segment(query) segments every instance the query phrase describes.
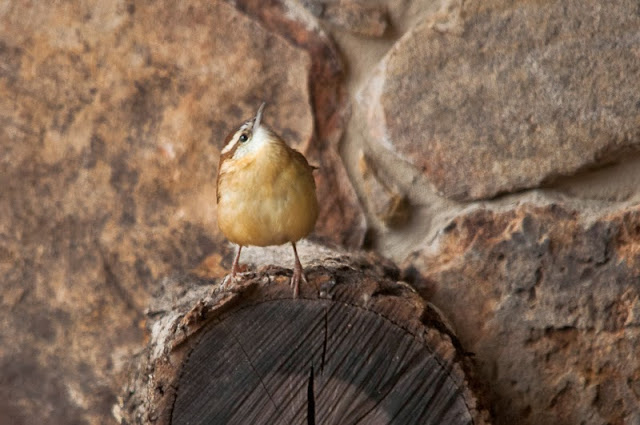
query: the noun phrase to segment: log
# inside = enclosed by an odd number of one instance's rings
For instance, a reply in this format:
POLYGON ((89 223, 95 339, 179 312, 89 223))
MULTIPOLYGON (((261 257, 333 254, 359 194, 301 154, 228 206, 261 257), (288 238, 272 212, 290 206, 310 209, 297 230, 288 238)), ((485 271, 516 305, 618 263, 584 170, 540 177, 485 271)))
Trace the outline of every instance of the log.
POLYGON ((122 424, 489 424, 489 416, 478 396, 472 377, 472 359, 460 346, 454 334, 435 308, 421 298, 408 284, 398 281, 399 271, 389 262, 373 256, 363 255, 335 255, 307 265, 306 272, 309 284, 302 284, 300 298, 293 300, 289 281, 292 270, 271 266, 244 274, 240 283, 227 291, 220 288, 220 281, 191 275, 167 279, 162 283, 157 301, 148 313, 151 338, 148 346, 136 361, 134 374, 115 412, 122 424))

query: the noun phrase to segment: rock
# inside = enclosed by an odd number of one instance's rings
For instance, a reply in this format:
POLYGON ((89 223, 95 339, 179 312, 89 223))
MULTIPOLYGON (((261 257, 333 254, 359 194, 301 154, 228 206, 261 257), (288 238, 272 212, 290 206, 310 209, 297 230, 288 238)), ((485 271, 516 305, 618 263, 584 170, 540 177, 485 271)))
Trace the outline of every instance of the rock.
POLYGON ((638 320, 640 308, 640 206, 589 221, 576 212, 557 205, 541 206, 524 205, 504 212, 477 210, 458 217, 442 232, 434 247, 414 254, 407 262, 407 268, 421 271, 425 276, 416 282, 419 289, 450 318, 463 346, 475 354, 484 381, 493 391, 491 403, 495 410, 497 424, 579 423, 635 423, 640 397, 636 383, 640 369, 640 329, 638 320))
POLYGON ((372 5, 359 1, 348 0, 332 1, 303 0, 302 3, 313 15, 345 30, 357 34, 372 37, 379 37, 383 35, 387 28, 389 20, 388 14, 382 5, 372 5))
MULTIPOLYGON (((224 2, 156 3, 74 2, 4 8, 0 16, 0 122, 0 268, 3 283, 0 295, 0 410, 7 413, 10 423, 104 423, 110 412, 131 354, 145 340, 144 315, 149 296, 162 276, 195 268, 206 256, 205 269, 221 272, 230 266, 233 251, 216 229, 215 182, 219 150, 228 131, 252 115, 262 99, 269 103, 268 122, 294 145, 319 159, 328 158, 340 133, 339 72, 328 73, 317 63, 334 50, 314 30, 286 15, 279 18, 309 42, 307 46, 299 45, 224 2), (324 93, 320 83, 309 84, 310 77, 324 77, 324 93), (311 108, 319 108, 320 116, 314 116, 311 108)), ((318 228, 321 235, 332 235, 336 241, 359 241, 357 225, 334 207, 349 197, 349 186, 328 188, 324 184, 342 184, 340 162, 323 159, 318 177, 321 193, 332 193, 333 213, 327 208, 318 228), (343 219, 332 229, 338 214, 343 219)), ((340 68, 336 57, 325 57, 327 70, 340 68)), ((354 221, 362 220, 357 209, 349 212, 354 221)))
POLYGON ((635 0, 618 0, 604 7, 598 0, 549 1, 544 3, 519 1, 512 2, 475 0, 463 2, 462 9, 451 13, 462 23, 444 32, 427 20, 400 39, 385 57, 362 95, 362 104, 368 107, 368 120, 373 138, 419 168, 442 195, 458 200, 482 199, 537 186, 558 176, 569 175, 586 168, 600 166, 628 152, 640 150, 640 98, 636 95, 640 90, 640 58, 637 54, 640 21, 635 0))
POLYGON ((359 159, 359 169, 363 183, 363 187, 369 206, 370 211, 386 226, 390 228, 400 228, 408 224, 411 217, 412 210, 409 199, 400 189, 389 183, 389 179, 382 176, 378 166, 372 157, 362 152, 359 159))

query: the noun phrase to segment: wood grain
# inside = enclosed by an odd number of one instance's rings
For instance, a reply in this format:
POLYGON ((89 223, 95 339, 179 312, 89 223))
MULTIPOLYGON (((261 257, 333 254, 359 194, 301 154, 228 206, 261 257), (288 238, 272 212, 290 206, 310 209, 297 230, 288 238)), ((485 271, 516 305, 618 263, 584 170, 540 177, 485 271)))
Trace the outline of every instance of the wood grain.
POLYGON ((315 406, 315 424, 439 424, 444 423, 467 424, 473 421, 456 385, 434 355, 410 334, 377 314, 344 304, 327 301, 310 301, 278 300, 260 304, 238 311, 211 327, 188 359, 178 385, 179 390, 171 421, 176 424, 200 424, 221 423, 234 424, 311 423, 307 413, 310 400, 307 391, 312 369, 314 386, 311 401, 315 406))

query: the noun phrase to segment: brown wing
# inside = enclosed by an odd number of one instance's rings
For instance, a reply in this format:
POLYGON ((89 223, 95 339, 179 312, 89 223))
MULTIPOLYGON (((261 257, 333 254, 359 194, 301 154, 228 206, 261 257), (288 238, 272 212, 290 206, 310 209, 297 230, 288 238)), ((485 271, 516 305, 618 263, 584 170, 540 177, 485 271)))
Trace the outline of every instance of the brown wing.
POLYGON ((291 156, 295 161, 299 163, 304 165, 305 167, 311 171, 318 169, 318 167, 313 166, 309 164, 307 160, 302 153, 294 149, 290 148, 291 156))

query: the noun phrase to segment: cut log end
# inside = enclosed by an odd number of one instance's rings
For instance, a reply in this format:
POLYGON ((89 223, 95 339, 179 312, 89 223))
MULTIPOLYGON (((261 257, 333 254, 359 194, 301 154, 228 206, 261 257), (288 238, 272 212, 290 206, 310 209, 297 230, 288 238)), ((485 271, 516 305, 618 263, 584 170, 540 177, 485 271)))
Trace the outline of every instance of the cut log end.
POLYGON ((290 270, 272 267, 257 273, 244 274, 242 282, 230 291, 215 291, 217 283, 191 277, 166 280, 157 306, 151 341, 119 408, 123 423, 202 424, 488 424, 488 415, 473 392, 469 375, 471 364, 444 323, 433 326, 437 313, 406 284, 395 280, 397 270, 383 261, 359 256, 342 256, 328 259, 306 268, 309 284, 301 286, 300 299, 291 299, 290 270))

